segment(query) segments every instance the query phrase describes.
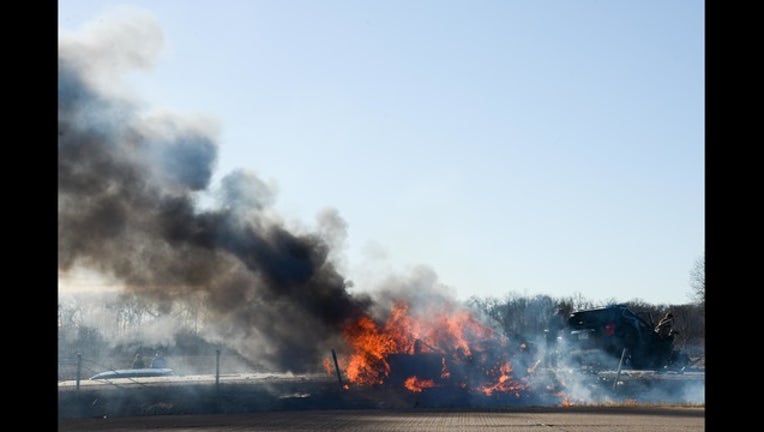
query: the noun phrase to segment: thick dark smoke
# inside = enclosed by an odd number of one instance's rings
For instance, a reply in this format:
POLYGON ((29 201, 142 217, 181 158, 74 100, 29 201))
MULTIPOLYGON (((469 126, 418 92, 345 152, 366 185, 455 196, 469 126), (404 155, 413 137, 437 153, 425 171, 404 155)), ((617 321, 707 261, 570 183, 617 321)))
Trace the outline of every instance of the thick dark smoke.
POLYGON ((59 47, 58 157, 59 205, 59 267, 63 272, 77 266, 85 266, 116 277, 129 286, 167 306, 191 294, 204 294, 207 306, 216 313, 221 334, 260 361, 280 369, 297 371, 315 368, 328 353, 328 343, 345 320, 368 307, 367 299, 352 297, 330 258, 330 247, 322 235, 292 233, 268 214, 275 194, 251 172, 240 170, 225 176, 216 194, 220 203, 212 209, 200 210, 199 193, 209 191, 218 150, 213 136, 201 123, 170 115, 153 115, 120 91, 125 73, 150 65, 161 43, 161 32, 154 21, 144 16, 124 17, 76 36, 61 36, 59 47))

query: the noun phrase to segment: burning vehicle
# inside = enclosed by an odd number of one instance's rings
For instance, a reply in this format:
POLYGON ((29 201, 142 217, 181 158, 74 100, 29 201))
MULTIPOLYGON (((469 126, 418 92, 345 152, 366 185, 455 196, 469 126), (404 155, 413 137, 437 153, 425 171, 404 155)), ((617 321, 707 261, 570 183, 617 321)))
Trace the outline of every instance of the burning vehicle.
POLYGON ((475 405, 508 404, 516 405, 545 403, 564 404, 566 398, 557 386, 539 388, 533 383, 541 361, 523 340, 512 340, 480 321, 469 311, 449 302, 438 305, 415 305, 399 299, 388 312, 385 319, 374 319, 368 315, 363 315, 345 325, 343 333, 346 348, 334 365, 328 358, 324 363, 325 372, 335 376, 335 372, 343 371, 345 389, 371 389, 395 391, 443 404, 475 405))
POLYGON ((566 337, 573 341, 573 347, 582 350, 594 350, 606 353, 613 359, 618 360, 623 356, 624 365, 632 369, 645 369, 682 368, 689 362, 688 356, 675 349, 673 344, 675 332, 663 337, 655 331, 655 325, 630 310, 626 305, 619 304, 605 307, 572 312, 567 321, 567 330, 566 337))

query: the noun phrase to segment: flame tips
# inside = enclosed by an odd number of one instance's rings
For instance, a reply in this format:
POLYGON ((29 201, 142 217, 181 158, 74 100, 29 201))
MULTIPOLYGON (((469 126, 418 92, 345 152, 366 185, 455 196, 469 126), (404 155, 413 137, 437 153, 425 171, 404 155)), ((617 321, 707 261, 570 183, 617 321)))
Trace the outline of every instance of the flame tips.
MULTIPOLYGON (((361 385, 382 385, 393 374, 401 377, 394 379, 395 385, 401 385, 412 392, 418 393, 429 387, 451 386, 491 396, 495 393, 520 394, 527 386, 513 377, 505 340, 500 338, 488 327, 482 324, 466 310, 448 307, 426 313, 413 311, 408 303, 395 300, 383 325, 365 314, 346 325, 343 335, 350 352, 345 373, 350 383, 361 385), (410 375, 405 380, 404 370, 391 371, 390 361, 395 354, 412 368, 410 375), (426 364, 426 378, 414 371, 419 363, 426 364), (430 363, 430 358, 438 363, 430 363)), ((332 369, 325 362, 325 369, 332 369)))
POLYGON ((421 380, 415 376, 411 376, 404 381, 404 387, 411 391, 416 393, 421 392, 425 389, 435 387, 436 383, 432 380, 421 380))

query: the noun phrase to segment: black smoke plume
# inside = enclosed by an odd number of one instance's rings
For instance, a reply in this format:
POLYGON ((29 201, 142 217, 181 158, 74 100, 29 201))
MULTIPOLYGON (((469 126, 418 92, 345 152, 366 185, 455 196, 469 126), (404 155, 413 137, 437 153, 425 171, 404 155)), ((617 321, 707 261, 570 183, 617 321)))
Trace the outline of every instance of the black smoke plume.
POLYGON ((272 213, 273 192, 253 173, 241 169, 224 177, 216 194, 220 201, 213 208, 202 210, 198 204, 201 192, 209 192, 218 149, 212 133, 200 122, 169 114, 153 114, 122 91, 125 75, 133 69, 150 66, 161 44, 161 30, 149 16, 123 16, 73 36, 61 35, 59 44, 58 137, 58 201, 59 271, 84 266, 118 278, 128 287, 168 307, 191 295, 203 295, 207 307, 215 314, 219 334, 228 341, 234 341, 260 361, 283 370, 301 371, 314 368, 329 352, 328 345, 346 319, 368 308, 368 299, 349 295, 345 280, 332 263, 327 239, 318 234, 290 232, 272 213))

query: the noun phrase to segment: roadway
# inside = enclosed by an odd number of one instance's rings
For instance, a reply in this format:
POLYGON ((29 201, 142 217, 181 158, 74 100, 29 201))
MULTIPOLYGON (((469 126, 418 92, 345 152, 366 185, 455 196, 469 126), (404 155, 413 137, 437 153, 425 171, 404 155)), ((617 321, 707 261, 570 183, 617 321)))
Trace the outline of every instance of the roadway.
POLYGON ((382 431, 431 432, 437 431, 470 432, 475 430, 538 432, 562 431, 571 432, 654 432, 674 431, 692 432, 705 430, 705 409, 701 407, 680 407, 638 406, 527 408, 512 410, 476 411, 451 410, 447 411, 355 410, 291 411, 233 414, 191 415, 167 415, 132 417, 73 419, 59 419, 58 431, 94 432, 98 431, 125 432, 139 431, 144 432, 160 431, 193 432, 282 432, 334 431, 349 432, 378 432, 382 431))

